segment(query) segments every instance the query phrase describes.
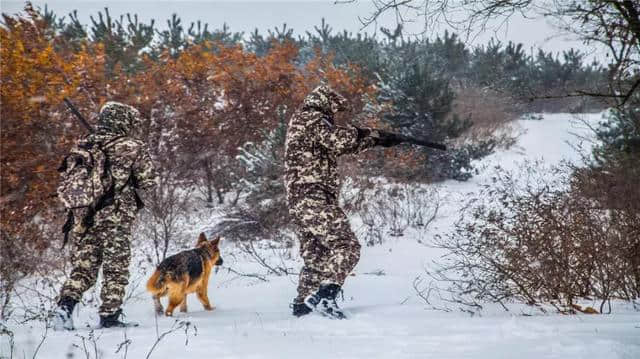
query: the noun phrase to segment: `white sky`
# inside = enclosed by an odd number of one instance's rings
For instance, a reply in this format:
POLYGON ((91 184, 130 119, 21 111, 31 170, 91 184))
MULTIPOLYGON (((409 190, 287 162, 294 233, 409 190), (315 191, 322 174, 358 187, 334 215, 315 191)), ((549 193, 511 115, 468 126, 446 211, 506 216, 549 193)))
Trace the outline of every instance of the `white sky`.
MULTIPOLYGON (((153 1, 149 0, 110 0, 88 0, 82 1, 58 0, 42 1, 34 0, 34 5, 44 7, 45 3, 60 16, 77 8, 81 21, 89 23, 89 15, 95 15, 106 6, 113 16, 128 13, 137 14, 141 20, 147 21, 153 18, 160 27, 166 27, 166 20, 175 12, 181 17, 185 27, 198 19, 208 23, 210 28, 220 28, 225 21, 233 31, 249 33, 257 28, 263 32, 276 26, 281 28, 283 23, 294 29, 296 34, 303 34, 307 30, 313 30, 313 26, 319 26, 323 17, 335 31, 347 30, 354 33, 364 31, 372 33, 379 30, 380 26, 395 28, 395 17, 389 14, 379 21, 376 27, 370 26, 363 30, 358 17, 364 17, 370 14, 373 8, 369 1, 361 0, 351 4, 336 4, 332 1, 308 0, 281 0, 277 1, 267 0, 236 1, 204 0, 153 1)), ((540 47, 548 51, 558 52, 573 47, 586 50, 580 42, 570 40, 564 37, 554 36, 555 32, 545 19, 527 19, 518 15, 499 30, 483 33, 470 44, 484 44, 493 36, 503 41, 523 42, 526 48, 540 47)), ((0 7, 3 13, 14 14, 23 8, 25 2, 12 0, 0 0, 0 7)), ((408 33, 420 33, 424 25, 419 21, 404 26, 408 33)))

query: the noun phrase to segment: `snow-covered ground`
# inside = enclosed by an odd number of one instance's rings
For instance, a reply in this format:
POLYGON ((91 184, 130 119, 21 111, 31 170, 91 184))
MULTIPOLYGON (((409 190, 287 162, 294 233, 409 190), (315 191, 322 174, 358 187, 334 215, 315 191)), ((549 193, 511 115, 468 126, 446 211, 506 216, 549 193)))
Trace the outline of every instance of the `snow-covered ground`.
MULTIPOLYGON (((195 296, 188 299, 190 313, 178 313, 175 318, 154 317, 151 299, 143 295, 141 300, 128 302, 125 308, 127 319, 139 322, 140 327, 123 330, 94 329, 98 319, 94 308, 80 308, 74 317, 78 330, 72 333, 47 331, 38 321, 22 325, 7 323, 15 333, 15 358, 30 358, 42 340, 37 357, 45 358, 103 358, 155 358, 519 358, 640 358, 640 313, 627 304, 616 302, 611 315, 573 315, 543 314, 521 305, 508 313, 489 306, 479 317, 456 311, 446 312, 429 309, 412 288, 414 278, 423 273, 426 263, 438 257, 441 253, 424 245, 435 233, 446 233, 465 199, 490 177, 491 168, 496 165, 511 169, 521 166, 525 160, 542 159, 545 164, 557 164, 562 160, 579 161, 580 157, 572 148, 581 136, 590 136, 590 132, 571 115, 546 115, 543 121, 517 121, 524 133, 513 148, 495 154, 480 161, 481 172, 468 182, 448 182, 438 185, 444 205, 435 224, 428 231, 395 238, 386 238, 385 244, 363 248, 361 261, 344 287, 344 302, 339 302, 351 318, 343 321, 334 321, 311 315, 300 319, 292 317, 288 306, 295 294, 296 276, 268 277, 268 281, 241 277, 224 270, 212 277, 209 288, 210 297, 218 309, 212 312, 203 311, 195 296), (152 349, 159 335, 188 320, 189 330, 180 329, 167 335, 152 349)), ((250 273, 256 270, 255 264, 238 255, 224 254, 237 251, 228 245, 222 249, 225 264, 236 271, 250 273)), ((9 339, 5 336, 0 339, 0 358, 8 357, 9 339)), ((588 123, 595 124, 602 116, 598 114, 584 116, 588 123)))

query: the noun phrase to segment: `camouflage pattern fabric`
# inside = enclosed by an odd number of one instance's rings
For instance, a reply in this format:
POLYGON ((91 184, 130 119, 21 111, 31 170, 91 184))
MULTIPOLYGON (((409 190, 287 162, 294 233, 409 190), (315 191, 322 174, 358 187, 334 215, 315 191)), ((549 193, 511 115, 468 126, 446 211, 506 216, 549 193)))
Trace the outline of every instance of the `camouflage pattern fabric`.
MULTIPOLYGON (((128 280, 130 255, 131 227, 138 211, 133 183, 141 190, 151 189, 157 182, 157 175, 146 145, 141 141, 128 137, 139 126, 140 120, 139 112, 133 107, 115 102, 109 102, 101 108, 98 130, 81 140, 101 144, 111 143, 104 149, 107 155, 116 190, 111 201, 94 215, 93 226, 87 229, 77 225, 74 229, 74 251, 72 260, 73 268, 70 278, 63 286, 61 297, 69 297, 78 300, 82 297, 83 292, 95 284, 99 267, 103 267, 104 282, 101 294, 102 302, 100 315, 108 315, 116 312, 120 307, 128 280), (113 141, 118 137, 126 137, 113 141)), ((82 223, 84 212, 74 212, 75 223, 82 223)))
POLYGON ((69 278, 62 287, 60 298, 68 297, 78 301, 82 298, 82 294, 95 284, 101 264, 103 269, 103 283, 100 295, 102 303, 98 313, 102 316, 107 316, 116 312, 121 306, 125 293, 125 289, 128 284, 130 255, 131 229, 135 214, 119 211, 115 205, 107 207, 96 214, 96 224, 88 229, 86 233, 82 236, 75 237, 72 258, 72 264, 73 268, 69 278))
POLYGON ((358 262, 360 253, 360 246, 350 227, 346 216, 337 204, 339 189, 339 178, 337 170, 337 160, 339 156, 357 152, 376 145, 379 135, 376 130, 360 129, 353 126, 342 127, 334 125, 334 114, 346 108, 346 100, 327 86, 320 86, 312 91, 305 100, 301 109, 294 113, 288 125, 285 154, 285 181, 289 211, 299 230, 301 251, 304 262, 299 281, 297 303, 301 302, 308 295, 316 291, 321 284, 335 283, 341 285, 358 262))
POLYGON ((100 116, 97 133, 106 133, 118 135, 134 135, 133 131, 139 129, 142 119, 138 110, 131 106, 117 102, 108 102, 101 108, 99 116, 100 116))
POLYGON ((79 141, 70 151, 59 168, 61 179, 57 189, 58 199, 64 204, 65 208, 74 209, 91 206, 100 198, 104 195, 105 191, 111 187, 111 176, 103 176, 107 172, 106 165, 106 156, 99 146, 95 146, 84 141, 79 141))
POLYGON ((305 100, 301 110, 295 112, 289 122, 288 127, 285 146, 285 182, 288 196, 296 196, 296 187, 314 185, 321 187, 333 194, 337 194, 339 189, 339 177, 337 171, 337 157, 346 154, 355 153, 375 145, 377 131, 366 130, 370 134, 360 138, 358 128, 351 126, 342 127, 335 125, 333 117, 336 112, 346 108, 345 99, 327 86, 319 86, 305 100))
POLYGON ((336 198, 321 189, 311 187, 301 193, 301 198, 291 202, 290 212, 299 229, 300 237, 300 252, 304 265, 300 273, 298 288, 298 296, 295 301, 299 303, 303 301, 305 297, 313 293, 323 284, 329 284, 333 283, 342 286, 346 278, 357 264, 360 257, 360 244, 351 229, 347 217, 338 205, 336 198))

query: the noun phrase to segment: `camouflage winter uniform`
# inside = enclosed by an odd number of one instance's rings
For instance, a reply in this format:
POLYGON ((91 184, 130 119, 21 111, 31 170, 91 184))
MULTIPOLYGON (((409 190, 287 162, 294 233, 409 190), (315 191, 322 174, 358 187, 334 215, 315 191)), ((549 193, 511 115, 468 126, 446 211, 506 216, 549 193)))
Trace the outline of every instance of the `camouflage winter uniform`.
MULTIPOLYGON (((157 180, 154 167, 145 144, 128 136, 139 126, 140 116, 135 108, 115 102, 109 102, 101 108, 99 126, 98 130, 81 141, 101 144, 107 156, 110 168, 115 184, 115 192, 112 201, 94 215, 93 224, 86 231, 80 226, 74 227, 74 250, 72 258, 73 269, 69 278, 63 286, 60 297, 80 300, 84 292, 95 284, 100 266, 103 267, 103 286, 101 292, 102 304, 99 311, 101 316, 113 314, 120 308, 128 282, 130 255, 131 227, 138 211, 134 189, 134 185, 141 191, 155 186, 157 180)), ((81 223, 81 218, 76 218, 75 223, 81 223)))
POLYGON ((320 86, 307 96, 301 109, 294 114, 289 122, 286 140, 285 167, 285 178, 289 212, 299 228, 301 247, 301 255, 304 261, 299 280, 297 302, 302 302, 306 296, 314 292, 323 284, 335 283, 341 286, 358 261, 360 254, 360 245, 350 227, 347 217, 338 205, 339 181, 337 170, 337 159, 340 155, 358 152, 377 144, 377 131, 350 126, 342 127, 334 125, 334 113, 345 109, 346 100, 327 86, 320 86))

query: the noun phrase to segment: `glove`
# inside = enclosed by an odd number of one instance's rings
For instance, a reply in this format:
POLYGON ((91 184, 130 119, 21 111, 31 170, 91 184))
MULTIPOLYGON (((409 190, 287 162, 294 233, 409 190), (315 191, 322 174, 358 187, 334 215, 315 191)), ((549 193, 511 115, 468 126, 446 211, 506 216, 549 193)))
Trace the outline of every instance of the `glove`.
POLYGON ((371 135, 376 141, 376 145, 384 147, 390 147, 398 145, 405 141, 396 134, 380 130, 374 130, 371 135))
POLYGON ((372 131, 370 129, 366 128, 361 128, 353 126, 356 128, 357 132, 357 140, 360 141, 365 138, 370 136, 372 131))

